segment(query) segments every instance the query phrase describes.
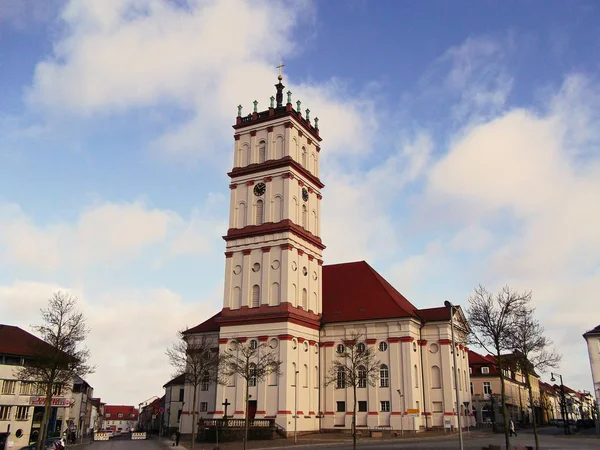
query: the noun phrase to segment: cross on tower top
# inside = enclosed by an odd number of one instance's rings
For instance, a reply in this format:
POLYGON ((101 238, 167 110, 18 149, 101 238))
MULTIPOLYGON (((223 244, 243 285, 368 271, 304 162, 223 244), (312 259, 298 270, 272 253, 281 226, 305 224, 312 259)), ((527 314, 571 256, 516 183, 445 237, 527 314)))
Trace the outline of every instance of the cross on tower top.
POLYGON ((280 60, 280 64, 277 66, 275 67, 279 69, 279 72, 278 79, 281 81, 283 77, 282 76, 282 68, 285 67, 285 66, 282 61, 283 60, 280 60))

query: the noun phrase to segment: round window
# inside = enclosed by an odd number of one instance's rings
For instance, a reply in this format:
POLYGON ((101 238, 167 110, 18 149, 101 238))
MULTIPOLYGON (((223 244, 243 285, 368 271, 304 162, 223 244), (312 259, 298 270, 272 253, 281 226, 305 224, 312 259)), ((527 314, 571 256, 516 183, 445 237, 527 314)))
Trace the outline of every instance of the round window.
POLYGON ((277 339, 273 338, 272 338, 269 343, 270 348, 274 349, 277 348, 278 344, 278 343, 277 339))
POLYGON ((366 347, 365 343, 362 343, 362 342, 358 344, 357 347, 358 352, 361 353, 365 352, 366 348, 366 347))
POLYGON ((379 350, 383 352, 387 350, 388 346, 386 342, 383 341, 379 343, 379 350))
POLYGON ((17 438, 21 438, 23 435, 23 431, 22 429, 18 429, 15 433, 15 435, 17 438))
POLYGON ((416 352, 417 352, 417 346, 416 342, 413 342, 413 351, 416 352))
POLYGON ((259 271, 261 266, 260 265, 259 263, 254 263, 253 266, 252 270, 255 272, 258 272, 259 271))
POLYGON ((295 261, 294 260, 291 264, 292 270, 295 271, 297 270, 297 265, 295 261))
POLYGON ((315 270, 312 275, 313 279, 313 280, 317 280, 317 273, 315 270))
POLYGON ((297 348, 297 341, 296 339, 292 339, 292 348, 295 349, 297 348))
POLYGON ((306 276, 308 272, 308 270, 305 266, 302 268, 302 272, 304 276, 306 276))
POLYGON ((236 265, 233 270, 233 273, 237 275, 241 273, 241 269, 242 269, 240 265, 236 265))
POLYGON ((439 348, 440 347, 436 344, 434 343, 430 345, 429 349, 430 353, 434 354, 438 352, 439 348))
POLYGON ((304 345, 304 351, 307 352, 308 352, 309 348, 309 346, 308 342, 305 341, 303 345, 304 345))
POLYGON ((277 269, 280 267, 280 262, 278 260, 274 260, 271 265, 272 269, 276 270, 277 269))
POLYGON ((344 353, 345 349, 344 345, 342 344, 338 344, 337 349, 337 353, 340 354, 344 353))

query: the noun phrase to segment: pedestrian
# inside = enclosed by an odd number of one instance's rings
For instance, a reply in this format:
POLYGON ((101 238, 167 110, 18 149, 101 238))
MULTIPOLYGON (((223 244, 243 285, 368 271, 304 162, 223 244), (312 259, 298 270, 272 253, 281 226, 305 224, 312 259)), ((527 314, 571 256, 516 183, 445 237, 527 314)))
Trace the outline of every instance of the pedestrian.
POLYGON ((179 431, 177 430, 175 433, 175 445, 178 446, 179 446, 179 442, 180 438, 181 435, 179 431))
POLYGON ((510 419, 509 422, 509 432, 510 430, 509 436, 512 437, 513 433, 516 437, 517 435, 517 433, 515 431, 515 427, 514 423, 512 419, 510 419))

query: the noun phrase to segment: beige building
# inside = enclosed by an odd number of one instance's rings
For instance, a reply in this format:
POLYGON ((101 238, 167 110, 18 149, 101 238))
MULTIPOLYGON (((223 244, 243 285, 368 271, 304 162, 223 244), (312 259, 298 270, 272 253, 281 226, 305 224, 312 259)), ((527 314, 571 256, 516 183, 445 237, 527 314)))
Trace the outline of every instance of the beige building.
POLYGON ((600 325, 583 334, 587 344, 594 389, 594 393, 596 400, 596 405, 600 404, 600 325))
POLYGON ((79 377, 75 377, 70 401, 71 403, 71 418, 69 421, 69 429, 74 432, 77 438, 85 437, 90 434, 92 426, 92 413, 94 405, 91 400, 93 396, 93 389, 86 381, 79 377))
MULTIPOLYGON (((44 408, 45 396, 34 384, 27 380, 18 379, 16 373, 19 367, 35 356, 34 350, 41 345, 48 345, 33 335, 17 327, 0 324, 0 448, 5 444, 7 448, 20 448, 38 440, 44 408)), ((71 395, 70 386, 62 386, 58 385, 54 388, 48 432, 50 436, 60 436, 67 426, 71 411, 71 395)))
POLYGON ((174 431, 179 429, 180 419, 183 411, 185 388, 185 375, 181 375, 171 380, 163 386, 165 390, 165 397, 164 425, 168 429, 167 435, 171 436, 174 431))
MULTIPOLYGON (((186 332, 189 338, 202 335, 213 338, 221 353, 234 348, 233 341, 266 343, 282 362, 282 375, 250 385, 250 402, 245 406, 244 382, 233 378, 228 386, 205 385, 198 394, 199 417, 222 418, 228 405, 228 417, 243 418, 247 406, 250 418, 271 418, 287 432, 351 427, 352 391, 342 382, 324 386, 332 361, 355 332, 361 333, 380 361, 378 385, 360 387, 357 394, 358 408, 356 422, 359 427, 381 426, 408 430, 457 425, 457 414, 467 414, 470 402, 467 349, 462 345, 468 328, 460 307, 455 316, 459 403, 456 408, 451 339, 451 308, 419 309, 411 303, 365 261, 324 266, 321 228, 323 184, 320 178, 321 140, 317 117, 311 121, 310 110, 300 111, 300 102, 293 109, 290 91, 284 104, 281 77, 269 108, 259 112, 256 105, 252 114, 242 116, 240 106, 234 129, 233 167, 231 171, 229 228, 224 238, 226 242, 223 308, 218 314, 186 332)), ((181 420, 181 432, 191 433, 191 389, 186 389, 181 420)))

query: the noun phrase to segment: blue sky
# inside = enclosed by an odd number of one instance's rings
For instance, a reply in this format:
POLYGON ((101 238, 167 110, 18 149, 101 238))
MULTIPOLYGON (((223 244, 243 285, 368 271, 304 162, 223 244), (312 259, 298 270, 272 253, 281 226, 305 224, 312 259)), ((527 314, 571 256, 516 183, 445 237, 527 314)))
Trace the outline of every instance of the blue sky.
POLYGON ((479 282, 494 290, 506 284, 518 290, 532 290, 537 314, 563 356, 560 371, 571 388, 593 389, 583 333, 600 323, 596 294, 600 289, 600 80, 600 7, 594 2, 475 2, 315 1, 285 2, 118 0, 104 2, 0 0, 0 321, 26 327, 39 321, 37 311, 56 288, 77 294, 92 329, 89 342, 98 371, 89 380, 105 402, 134 404, 159 393, 172 372, 163 353, 178 329, 199 323, 220 308, 229 193, 227 173, 232 161, 232 128, 238 103, 249 113, 254 99, 265 109, 274 90, 279 59, 285 60, 284 83, 320 123, 322 136, 323 230, 326 263, 366 259, 418 307, 439 306, 447 299, 464 305, 479 282))

